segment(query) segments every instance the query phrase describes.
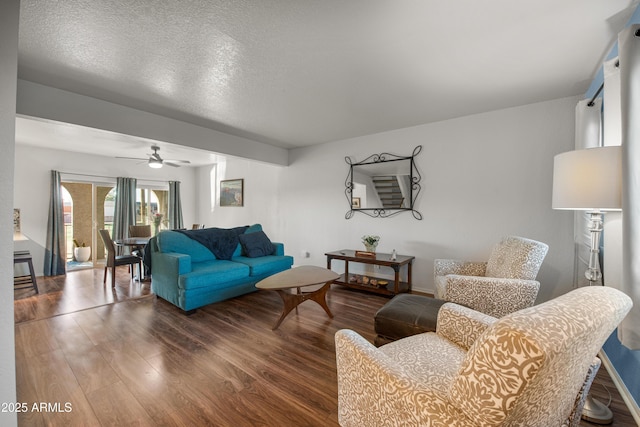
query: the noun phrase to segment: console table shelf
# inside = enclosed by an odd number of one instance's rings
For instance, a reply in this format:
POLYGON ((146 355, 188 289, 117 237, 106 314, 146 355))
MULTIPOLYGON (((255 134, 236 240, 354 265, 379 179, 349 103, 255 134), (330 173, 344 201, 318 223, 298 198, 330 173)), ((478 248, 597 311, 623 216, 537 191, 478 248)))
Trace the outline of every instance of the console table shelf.
POLYGON ((332 260, 336 259, 345 261, 345 272, 333 283, 356 289, 387 295, 394 295, 403 292, 410 292, 412 284, 412 264, 415 257, 403 255, 397 255, 395 260, 391 260, 391 254, 381 253, 376 253, 375 258, 356 256, 356 250, 343 249, 343 250, 325 253, 327 257, 327 268, 331 269, 332 260), (393 280, 367 275, 368 279, 383 280, 388 281, 388 284, 381 286, 375 286, 368 284, 354 282, 350 280, 354 275, 349 273, 349 264, 350 262, 391 267, 394 271, 394 278, 393 280), (401 281, 400 276, 400 271, 403 266, 406 266, 407 274, 407 281, 401 281))

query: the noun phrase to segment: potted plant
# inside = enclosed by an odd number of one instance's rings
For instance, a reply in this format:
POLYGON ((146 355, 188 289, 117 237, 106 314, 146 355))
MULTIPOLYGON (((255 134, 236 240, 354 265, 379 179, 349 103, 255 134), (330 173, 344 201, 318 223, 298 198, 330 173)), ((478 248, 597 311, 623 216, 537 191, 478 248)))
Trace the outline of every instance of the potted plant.
POLYGON ((362 241, 365 246, 366 250, 369 252, 375 252, 377 246, 380 239, 380 236, 374 235, 364 235, 366 236, 362 236, 362 241))
POLYGON ((74 257, 76 261, 81 263, 89 261, 91 254, 91 246, 86 246, 84 242, 80 243, 75 239, 73 240, 74 246, 74 257))

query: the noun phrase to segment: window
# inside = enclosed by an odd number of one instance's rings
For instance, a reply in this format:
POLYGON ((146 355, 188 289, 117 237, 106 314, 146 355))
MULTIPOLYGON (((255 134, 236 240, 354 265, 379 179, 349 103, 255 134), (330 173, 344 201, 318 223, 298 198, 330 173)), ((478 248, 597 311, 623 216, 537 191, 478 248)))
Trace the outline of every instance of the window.
POLYGON ((152 226, 155 232, 168 227, 168 190, 164 190, 148 188, 138 188, 137 190, 136 205, 136 223, 145 225, 147 224, 152 226))

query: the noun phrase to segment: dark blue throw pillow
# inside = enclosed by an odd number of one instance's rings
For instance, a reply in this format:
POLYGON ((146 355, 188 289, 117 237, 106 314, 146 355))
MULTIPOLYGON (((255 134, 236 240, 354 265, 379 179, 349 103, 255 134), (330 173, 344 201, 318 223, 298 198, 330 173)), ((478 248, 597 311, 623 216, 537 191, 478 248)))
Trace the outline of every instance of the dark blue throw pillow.
POLYGON ((275 250, 275 247, 267 236, 263 231, 259 231, 251 233, 238 235, 240 243, 246 256, 252 258, 264 256, 273 254, 275 250))

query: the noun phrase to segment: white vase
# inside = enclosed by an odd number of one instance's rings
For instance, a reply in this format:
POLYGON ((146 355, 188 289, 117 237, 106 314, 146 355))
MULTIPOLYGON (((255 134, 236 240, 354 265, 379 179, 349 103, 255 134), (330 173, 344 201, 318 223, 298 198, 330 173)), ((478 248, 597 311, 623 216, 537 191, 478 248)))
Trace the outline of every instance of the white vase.
POLYGON ((377 244, 378 243, 372 244, 370 244, 364 243, 366 250, 366 251, 371 252, 376 252, 377 244))
POLYGON ((74 250, 74 256, 76 260, 76 261, 81 263, 89 261, 89 260, 91 256, 91 249, 90 245, 85 247, 75 247, 74 250))

